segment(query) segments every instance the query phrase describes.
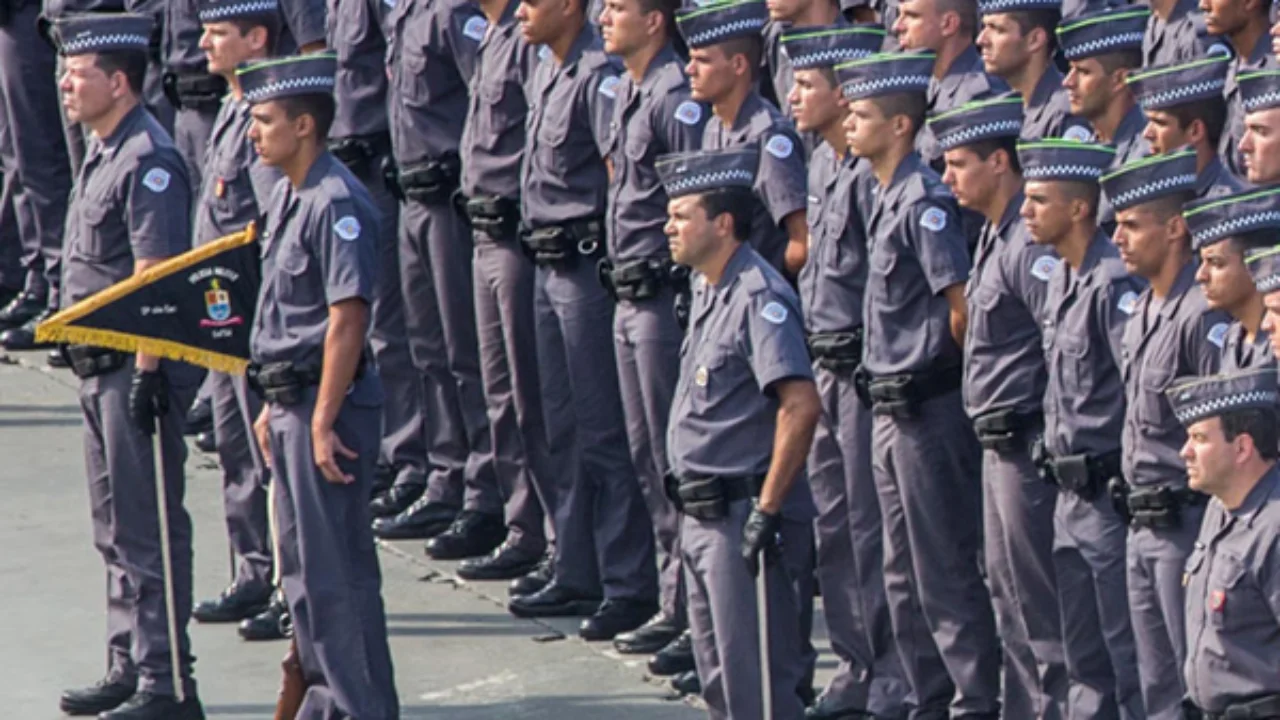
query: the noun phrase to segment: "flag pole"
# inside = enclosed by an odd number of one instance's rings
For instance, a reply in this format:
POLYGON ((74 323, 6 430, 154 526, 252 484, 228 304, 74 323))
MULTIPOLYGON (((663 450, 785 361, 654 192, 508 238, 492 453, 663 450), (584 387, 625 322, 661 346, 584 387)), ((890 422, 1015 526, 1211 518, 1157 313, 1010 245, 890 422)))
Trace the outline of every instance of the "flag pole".
POLYGON ((766 578, 767 570, 768 552, 760 552, 760 567, 756 577, 756 587, 759 645, 760 653, 759 657, 761 676, 762 720, 773 720, 772 692, 769 641, 767 586, 766 578))
POLYGON ((175 593, 173 578, 173 569, 167 503, 167 491, 165 485, 165 469, 162 433, 163 418, 157 418, 156 432, 152 435, 155 480, 163 571, 164 594, 171 665, 175 695, 178 703, 186 702, 184 680, 181 674, 180 647, 177 626, 175 593))

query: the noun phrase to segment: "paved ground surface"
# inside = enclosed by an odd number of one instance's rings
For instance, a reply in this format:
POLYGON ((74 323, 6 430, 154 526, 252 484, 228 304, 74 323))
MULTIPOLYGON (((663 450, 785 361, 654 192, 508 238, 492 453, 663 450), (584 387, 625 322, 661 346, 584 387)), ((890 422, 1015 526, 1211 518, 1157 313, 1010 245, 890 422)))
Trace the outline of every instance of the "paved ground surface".
MULTIPOLYGON (((95 682, 103 673, 104 604, 102 562, 92 546, 82 457, 80 413, 72 375, 45 368, 41 354, 0 355, 0 702, 4 717, 31 720, 60 717, 56 703, 61 688, 95 682)), ((539 719, 679 720, 704 716, 688 702, 673 698, 660 680, 646 677, 643 659, 616 655, 607 643, 586 643, 575 637, 576 621, 531 622, 513 618, 504 611, 505 583, 465 583, 452 576, 453 564, 426 560, 417 541, 383 545, 381 556, 391 642, 404 718, 466 720, 539 719)), ((243 643, 230 626, 192 626, 199 690, 210 718, 242 719, 271 717, 284 647, 279 643, 243 643)), ((221 518, 220 477, 212 458, 193 451, 188 464, 187 506, 196 524, 195 583, 197 598, 215 595, 228 581, 226 538, 221 518)), ((820 682, 830 673, 835 660, 824 652, 819 665, 820 682)))

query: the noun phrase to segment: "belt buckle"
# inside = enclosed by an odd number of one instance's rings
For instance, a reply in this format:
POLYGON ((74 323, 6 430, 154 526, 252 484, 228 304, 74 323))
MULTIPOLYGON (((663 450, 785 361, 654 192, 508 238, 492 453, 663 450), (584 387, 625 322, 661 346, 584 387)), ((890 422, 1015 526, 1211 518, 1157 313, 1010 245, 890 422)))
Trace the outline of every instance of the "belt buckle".
POLYGON ((577 249, 581 255, 588 256, 595 254, 599 248, 599 242, 593 239, 586 240, 582 240, 577 243, 577 249))

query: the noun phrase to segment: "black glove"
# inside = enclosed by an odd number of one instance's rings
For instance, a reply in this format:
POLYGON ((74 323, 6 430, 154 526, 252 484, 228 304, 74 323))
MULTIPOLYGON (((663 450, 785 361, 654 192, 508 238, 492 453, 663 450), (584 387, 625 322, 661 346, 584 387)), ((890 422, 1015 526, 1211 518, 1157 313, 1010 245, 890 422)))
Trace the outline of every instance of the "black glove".
POLYGON ((144 371, 134 369, 129 396, 129 416, 136 427, 146 434, 154 433, 157 419, 163 416, 168 410, 168 392, 167 383, 161 371, 144 371))
POLYGON ((860 364, 854 369, 853 381, 855 393, 860 402, 865 409, 871 409, 873 406, 873 400, 870 391, 871 374, 860 364))
POLYGON ((781 514, 770 514, 755 506, 743 527, 742 555, 752 576, 755 577, 759 573, 760 553, 766 553, 769 560, 776 559, 780 547, 779 532, 781 528, 781 514))

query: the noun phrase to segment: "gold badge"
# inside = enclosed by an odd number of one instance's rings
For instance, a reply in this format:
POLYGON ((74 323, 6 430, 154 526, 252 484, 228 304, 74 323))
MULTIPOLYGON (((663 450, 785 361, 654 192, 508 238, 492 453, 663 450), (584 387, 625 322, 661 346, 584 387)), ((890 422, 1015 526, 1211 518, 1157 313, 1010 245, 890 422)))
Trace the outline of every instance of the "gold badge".
POLYGON ((696 384, 700 387, 706 387, 708 382, 708 369, 704 366, 698 366, 695 372, 694 379, 696 384))
POLYGON ((221 178, 217 178, 215 185, 215 196, 220 199, 225 196, 226 186, 225 181, 221 178))

